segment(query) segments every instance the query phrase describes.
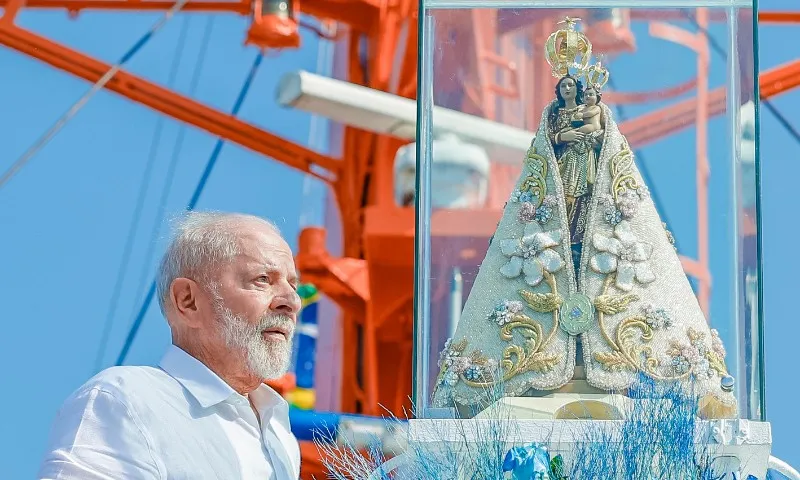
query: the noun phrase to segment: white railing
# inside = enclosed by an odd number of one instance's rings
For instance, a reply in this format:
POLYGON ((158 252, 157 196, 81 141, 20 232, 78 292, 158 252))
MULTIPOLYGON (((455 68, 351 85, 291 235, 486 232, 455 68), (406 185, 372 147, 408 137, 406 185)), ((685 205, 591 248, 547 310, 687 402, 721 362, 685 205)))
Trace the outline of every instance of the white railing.
POLYGON ((800 473, 795 469, 789 465, 785 462, 773 456, 770 455, 768 463, 769 468, 776 471, 786 477, 790 480, 800 480, 800 473))

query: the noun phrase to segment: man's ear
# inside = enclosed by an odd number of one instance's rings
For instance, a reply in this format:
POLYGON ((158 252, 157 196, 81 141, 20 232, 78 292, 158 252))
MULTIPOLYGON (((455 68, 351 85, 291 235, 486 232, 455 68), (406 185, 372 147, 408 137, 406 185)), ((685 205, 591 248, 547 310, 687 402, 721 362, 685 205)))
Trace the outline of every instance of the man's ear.
POLYGON ((187 326, 192 327, 199 325, 200 321, 199 314, 198 295, 201 294, 199 285, 194 281, 187 278, 181 277, 174 279, 170 287, 170 295, 177 314, 187 326))

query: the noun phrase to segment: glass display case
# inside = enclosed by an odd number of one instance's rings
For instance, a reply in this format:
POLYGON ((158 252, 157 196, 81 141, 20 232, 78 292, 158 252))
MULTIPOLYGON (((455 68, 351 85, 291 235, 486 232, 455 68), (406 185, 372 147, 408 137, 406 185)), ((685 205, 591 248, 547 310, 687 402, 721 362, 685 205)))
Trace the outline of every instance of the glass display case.
POLYGON ((414 403, 422 418, 474 417, 498 398, 515 398, 531 418, 613 418, 599 411, 576 414, 569 405, 577 398, 600 405, 610 393, 626 396, 641 379, 690 386, 700 400, 701 414, 708 418, 764 419, 759 253, 756 52, 752 0, 539 0, 423 0, 420 12, 420 70, 417 149, 417 242, 414 403))

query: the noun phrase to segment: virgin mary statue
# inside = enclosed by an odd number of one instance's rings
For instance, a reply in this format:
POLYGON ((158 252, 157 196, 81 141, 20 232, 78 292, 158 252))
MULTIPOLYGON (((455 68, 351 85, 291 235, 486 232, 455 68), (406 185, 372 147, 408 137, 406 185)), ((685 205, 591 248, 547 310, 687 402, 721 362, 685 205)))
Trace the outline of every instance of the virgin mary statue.
POLYGON ((523 171, 510 197, 466 304, 454 335, 441 354, 440 370, 433 393, 433 407, 482 406, 498 385, 508 397, 538 396, 559 389, 575 378, 576 364, 583 367, 588 384, 603 391, 624 392, 641 374, 660 382, 679 382, 722 416, 731 416, 736 410, 731 378, 724 362, 725 350, 716 331, 710 329, 681 266, 680 260, 636 167, 630 147, 601 98, 608 71, 599 64, 589 65, 591 44, 568 17, 565 28, 553 33, 546 44, 546 56, 556 78, 555 99, 543 112, 539 127, 525 158, 523 171))

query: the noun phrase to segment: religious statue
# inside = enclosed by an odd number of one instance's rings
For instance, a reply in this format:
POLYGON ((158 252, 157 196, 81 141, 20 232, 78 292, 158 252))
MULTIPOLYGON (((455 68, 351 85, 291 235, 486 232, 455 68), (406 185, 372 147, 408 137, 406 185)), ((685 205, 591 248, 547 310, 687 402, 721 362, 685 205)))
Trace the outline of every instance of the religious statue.
POLYGON ((736 411, 733 386, 724 361, 725 350, 716 331, 710 328, 685 275, 668 231, 663 225, 634 162, 633 153, 601 97, 610 73, 600 63, 590 64, 593 48, 588 38, 575 28, 575 19, 566 18, 565 27, 553 33, 546 42, 546 57, 557 80, 554 100, 545 108, 536 134, 524 160, 524 168, 502 216, 468 298, 453 338, 445 344, 433 396, 433 407, 476 406, 485 403, 492 386, 502 385, 505 396, 525 397, 559 389, 574 378, 576 363, 584 366, 587 383, 600 390, 624 393, 641 374, 661 382, 679 382, 727 417, 736 411))
MULTIPOLYGON (((556 87, 556 104, 551 107, 548 117, 549 136, 558 162, 560 176, 562 181, 572 245, 580 245, 584 235, 591 191, 596 176, 597 158, 602 148, 603 131, 601 123, 602 111, 597 104, 599 100, 597 87, 592 87, 584 91, 582 81, 567 74, 559 80, 556 87), (591 104, 584 103, 591 97, 591 104)), ((576 248, 571 251, 575 269, 580 257, 580 251, 576 248)))

